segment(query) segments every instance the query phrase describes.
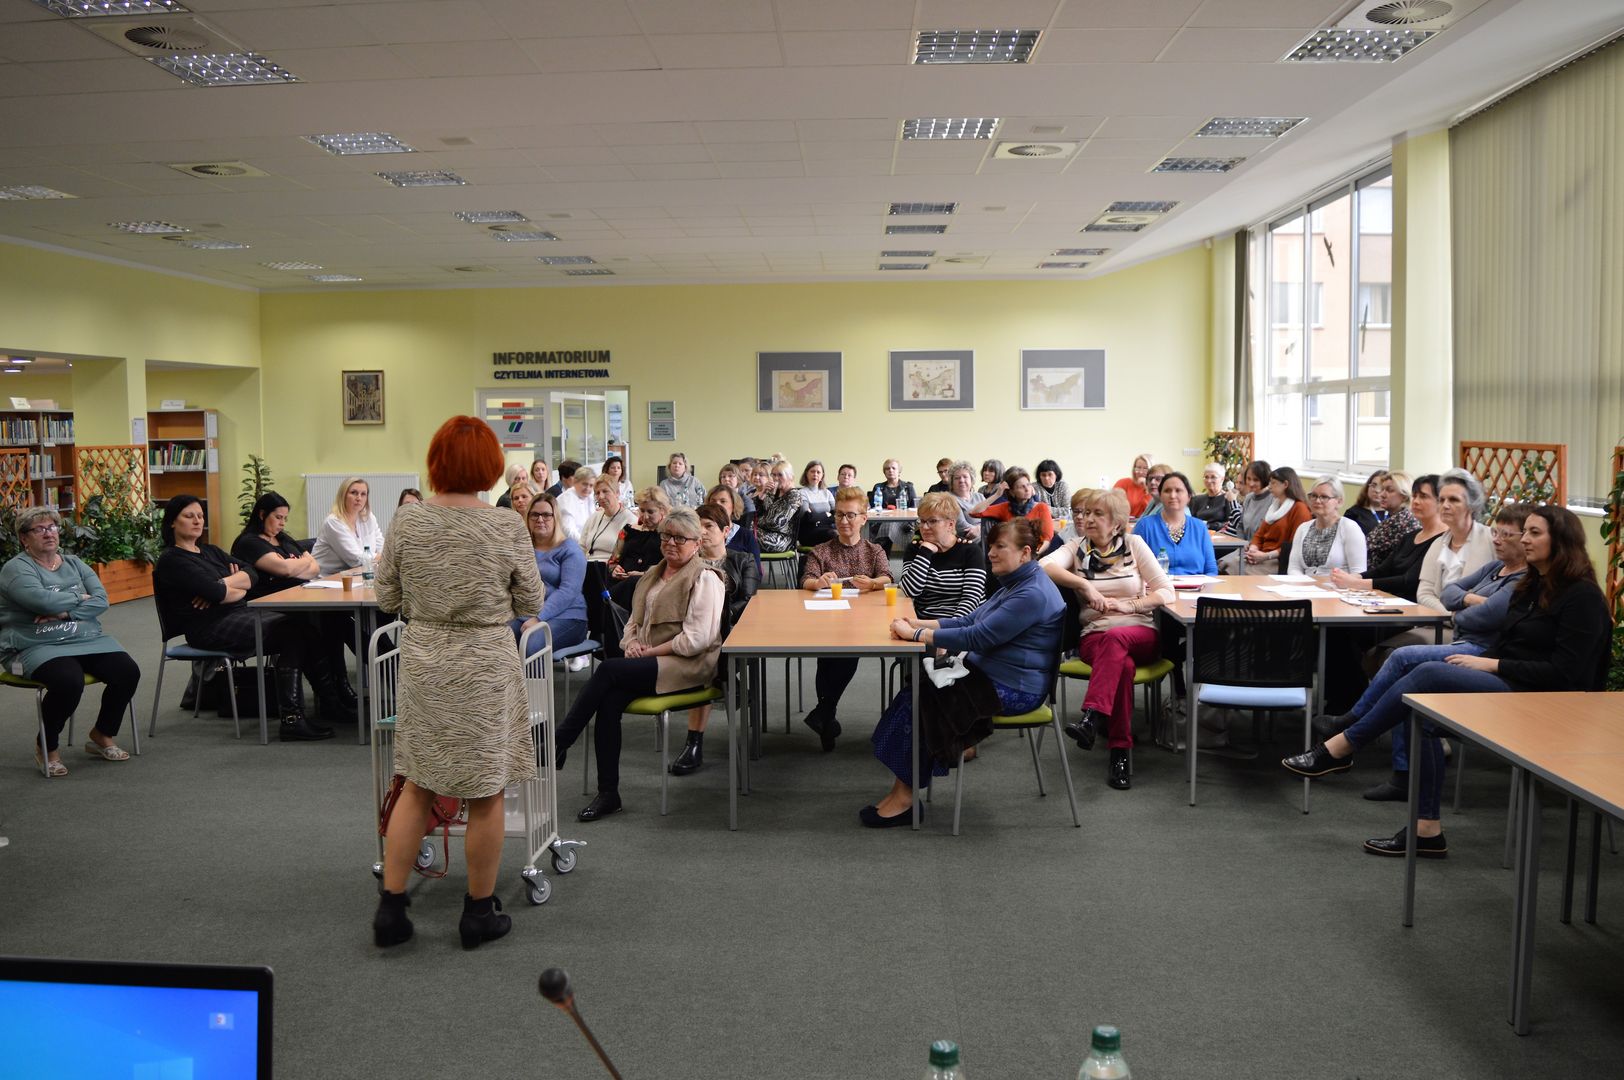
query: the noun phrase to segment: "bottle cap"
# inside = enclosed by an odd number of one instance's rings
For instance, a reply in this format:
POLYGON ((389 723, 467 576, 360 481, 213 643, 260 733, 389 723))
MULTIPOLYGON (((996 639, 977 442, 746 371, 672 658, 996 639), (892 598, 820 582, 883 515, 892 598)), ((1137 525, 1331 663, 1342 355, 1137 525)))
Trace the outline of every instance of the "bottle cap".
POLYGON ((959 1065, 960 1051, 958 1045, 952 1041, 942 1040, 931 1043, 928 1062, 935 1067, 952 1067, 959 1065))
POLYGON ((1093 1049, 1110 1052, 1117 1052, 1120 1048, 1121 1037, 1119 1029, 1112 1025, 1100 1025, 1093 1028, 1092 1043, 1093 1049))

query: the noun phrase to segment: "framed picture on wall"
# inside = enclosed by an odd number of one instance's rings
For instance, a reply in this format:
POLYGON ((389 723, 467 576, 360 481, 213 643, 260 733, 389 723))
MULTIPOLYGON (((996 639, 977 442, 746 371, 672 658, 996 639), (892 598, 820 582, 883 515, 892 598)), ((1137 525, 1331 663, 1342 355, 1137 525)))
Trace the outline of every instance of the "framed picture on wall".
POLYGON ((1101 349, 1041 349, 1021 351, 1021 408, 1029 410, 1073 410, 1105 408, 1105 352, 1101 349))
POLYGON ((829 412, 842 410, 842 354, 838 352, 758 352, 757 357, 758 411, 787 412, 829 412))
POLYGON ((972 410, 974 406, 974 353, 970 350, 910 350, 890 352, 890 395, 889 408, 894 411, 937 410, 972 410))
POLYGON ((365 371, 342 371, 341 376, 341 387, 343 407, 343 424, 348 425, 382 425, 384 421, 384 373, 380 370, 365 371))

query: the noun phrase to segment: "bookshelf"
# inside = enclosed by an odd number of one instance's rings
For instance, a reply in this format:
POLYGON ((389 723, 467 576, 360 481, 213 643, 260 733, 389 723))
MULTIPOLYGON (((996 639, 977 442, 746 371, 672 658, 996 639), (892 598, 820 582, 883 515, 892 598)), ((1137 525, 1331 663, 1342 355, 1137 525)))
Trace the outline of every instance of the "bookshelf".
POLYGON ((72 411, 51 409, 0 410, 0 448, 26 450, 28 459, 29 499, 32 505, 51 506, 68 515, 75 510, 74 481, 74 420, 72 411))
POLYGON ((204 502, 208 523, 208 542, 227 547, 234 536, 222 538, 226 518, 234 519, 234 515, 221 499, 218 439, 219 433, 218 412, 208 409, 172 409, 147 412, 147 460, 153 501, 160 505, 175 495, 186 493, 196 495, 204 502))

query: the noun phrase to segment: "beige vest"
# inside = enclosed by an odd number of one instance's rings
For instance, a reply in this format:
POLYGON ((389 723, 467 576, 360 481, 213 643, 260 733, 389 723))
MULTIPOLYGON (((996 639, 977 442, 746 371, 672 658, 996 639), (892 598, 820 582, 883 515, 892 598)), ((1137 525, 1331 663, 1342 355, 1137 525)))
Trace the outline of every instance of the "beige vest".
MULTIPOLYGON (((681 633, 698 577, 703 573, 715 573, 696 556, 661 588, 652 606, 647 604, 647 596, 664 573, 665 561, 661 560, 643 574, 634 591, 631 620, 639 629, 638 637, 645 645, 656 646, 669 642, 681 633)), ((709 684, 714 677, 719 656, 721 642, 719 626, 710 646, 705 652, 692 656, 672 654, 658 657, 657 692, 662 694, 709 684)))

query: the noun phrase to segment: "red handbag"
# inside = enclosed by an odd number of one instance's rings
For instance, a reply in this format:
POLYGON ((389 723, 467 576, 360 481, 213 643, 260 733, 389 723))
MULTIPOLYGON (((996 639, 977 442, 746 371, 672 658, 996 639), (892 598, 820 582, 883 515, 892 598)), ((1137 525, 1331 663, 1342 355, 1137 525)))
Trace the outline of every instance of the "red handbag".
MULTIPOLYGON (((432 795, 421 832, 422 836, 431 836, 436 829, 442 831, 444 856, 439 869, 427 868, 414 864, 414 869, 425 877, 440 878, 445 877, 449 867, 449 840, 451 826, 467 826, 464 801, 452 796, 432 795)), ((390 820, 406 780, 403 774, 394 774, 379 813, 379 835, 386 837, 390 820)))

